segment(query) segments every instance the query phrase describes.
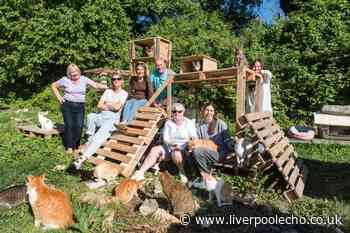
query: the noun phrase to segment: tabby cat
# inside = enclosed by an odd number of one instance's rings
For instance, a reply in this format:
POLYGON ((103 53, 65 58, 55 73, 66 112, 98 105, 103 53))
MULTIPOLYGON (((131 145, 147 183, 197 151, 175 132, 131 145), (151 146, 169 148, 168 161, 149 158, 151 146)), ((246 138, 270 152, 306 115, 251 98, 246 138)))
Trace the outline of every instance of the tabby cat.
POLYGON ((184 216, 182 215, 186 213, 189 214, 194 214, 195 210, 199 208, 199 207, 198 203, 194 200, 192 193, 186 186, 175 181, 174 177, 172 177, 167 171, 163 171, 161 172, 160 173, 160 183, 161 181, 163 191, 165 195, 170 203, 172 209, 172 213, 176 216, 179 217, 184 216))
POLYGON ((66 228, 73 224, 74 224, 73 217, 73 210, 69 199, 65 192, 55 189, 56 188, 47 186, 44 181, 46 175, 45 173, 39 176, 28 176, 26 184, 27 186, 27 191, 29 198, 29 202, 31 206, 34 216, 34 222, 36 227, 42 225, 44 229, 53 229, 66 228))

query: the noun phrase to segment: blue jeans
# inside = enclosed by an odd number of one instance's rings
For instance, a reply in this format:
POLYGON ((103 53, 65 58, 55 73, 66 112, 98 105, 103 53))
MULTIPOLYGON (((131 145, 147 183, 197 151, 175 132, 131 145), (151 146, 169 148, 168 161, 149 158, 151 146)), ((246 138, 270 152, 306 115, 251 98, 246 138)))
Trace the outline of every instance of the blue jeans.
POLYGON ((114 124, 118 124, 120 119, 120 112, 104 111, 100 113, 90 113, 87 118, 87 126, 88 128, 86 132, 89 136, 89 139, 87 145, 82 153, 84 157, 89 157, 95 153, 110 136, 111 136, 112 132, 116 130, 114 124), (97 127, 99 129, 96 131, 97 127))
POLYGON ((144 106, 147 102, 147 100, 145 99, 139 99, 131 98, 133 99, 129 99, 126 103, 123 110, 123 122, 130 123, 133 119, 136 113, 139 108, 144 106))
POLYGON ((79 103, 75 102, 65 101, 61 106, 61 110, 63 115, 64 121, 64 131, 63 138, 65 149, 76 149, 80 146, 80 142, 83 125, 84 119, 84 115, 85 107, 84 103, 79 103))

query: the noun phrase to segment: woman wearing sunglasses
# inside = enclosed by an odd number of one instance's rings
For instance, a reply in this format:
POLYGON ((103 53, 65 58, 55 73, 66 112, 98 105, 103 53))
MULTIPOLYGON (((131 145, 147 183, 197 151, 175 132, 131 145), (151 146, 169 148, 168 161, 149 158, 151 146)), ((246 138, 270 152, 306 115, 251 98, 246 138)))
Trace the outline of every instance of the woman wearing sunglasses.
POLYGON ((64 145, 67 153, 71 153, 75 150, 79 148, 80 144, 81 134, 83 126, 85 105, 85 98, 86 88, 88 85, 93 87, 96 89, 106 89, 107 86, 93 81, 86 77, 81 75, 81 72, 78 66, 74 64, 70 64, 67 68, 67 77, 64 77, 57 81, 51 84, 52 91, 60 103, 63 116, 64 120, 64 145), (62 97, 59 91, 60 87, 64 89, 64 96, 62 97))
POLYGON ((113 74, 111 79, 112 85, 112 89, 108 89, 104 92, 99 101, 97 106, 100 111, 99 113, 89 113, 87 121, 87 129, 86 133, 89 137, 88 141, 82 151, 80 155, 76 161, 74 161, 70 169, 80 169, 84 161, 94 154, 100 147, 110 136, 115 129, 114 125, 119 123, 120 120, 121 110, 127 98, 128 94, 125 90, 122 89, 123 84, 123 80, 120 75, 120 72, 113 74), (99 129, 96 131, 97 127, 99 129))
POLYGON ((163 134, 163 138, 164 144, 153 147, 141 167, 132 177, 132 179, 139 180, 144 180, 144 174, 148 169, 152 167, 158 162, 164 160, 168 160, 172 159, 179 169, 180 173, 181 182, 187 183, 187 178, 184 174, 183 163, 183 158, 182 156, 187 146, 188 141, 192 138, 197 138, 196 130, 193 122, 184 116, 185 110, 184 106, 179 103, 175 103, 172 108, 172 119, 166 121, 164 128, 163 134))
POLYGON ((132 120, 135 114, 139 108, 144 106, 149 98, 153 95, 153 87, 148 74, 148 69, 146 63, 138 63, 136 66, 136 76, 131 77, 129 84, 129 96, 123 110, 123 119, 122 124, 129 124, 132 120))

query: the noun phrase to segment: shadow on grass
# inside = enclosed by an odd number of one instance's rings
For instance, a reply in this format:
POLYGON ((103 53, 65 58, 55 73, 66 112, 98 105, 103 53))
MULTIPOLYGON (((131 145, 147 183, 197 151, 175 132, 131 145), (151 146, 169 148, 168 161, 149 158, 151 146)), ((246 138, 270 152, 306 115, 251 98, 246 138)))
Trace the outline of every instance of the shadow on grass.
POLYGON ((315 198, 332 198, 336 197, 337 199, 346 201, 350 203, 350 163, 342 163, 324 162, 317 160, 303 159, 303 161, 307 166, 309 170, 306 186, 304 192, 305 195, 315 198))

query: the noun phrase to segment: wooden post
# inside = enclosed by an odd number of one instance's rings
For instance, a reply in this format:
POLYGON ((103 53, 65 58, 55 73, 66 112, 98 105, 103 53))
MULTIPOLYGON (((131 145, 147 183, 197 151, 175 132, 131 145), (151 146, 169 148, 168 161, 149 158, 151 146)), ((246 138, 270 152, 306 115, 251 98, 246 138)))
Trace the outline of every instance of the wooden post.
MULTIPOLYGON (((167 85, 167 114, 169 120, 171 117, 172 101, 172 83, 169 83, 168 87, 167 85)), ((172 76, 171 78, 173 78, 172 76)))
POLYGON ((256 89, 255 98, 255 112, 261 112, 262 110, 262 104, 261 100, 262 96, 262 87, 261 83, 263 78, 260 76, 255 76, 257 77, 255 89, 256 89))
MULTIPOLYGON (((236 122, 238 121, 239 117, 245 114, 245 92, 246 86, 245 67, 242 65, 238 67, 237 77, 236 92, 236 122)), ((239 125, 240 124, 236 123, 236 132, 239 131, 239 125)))

